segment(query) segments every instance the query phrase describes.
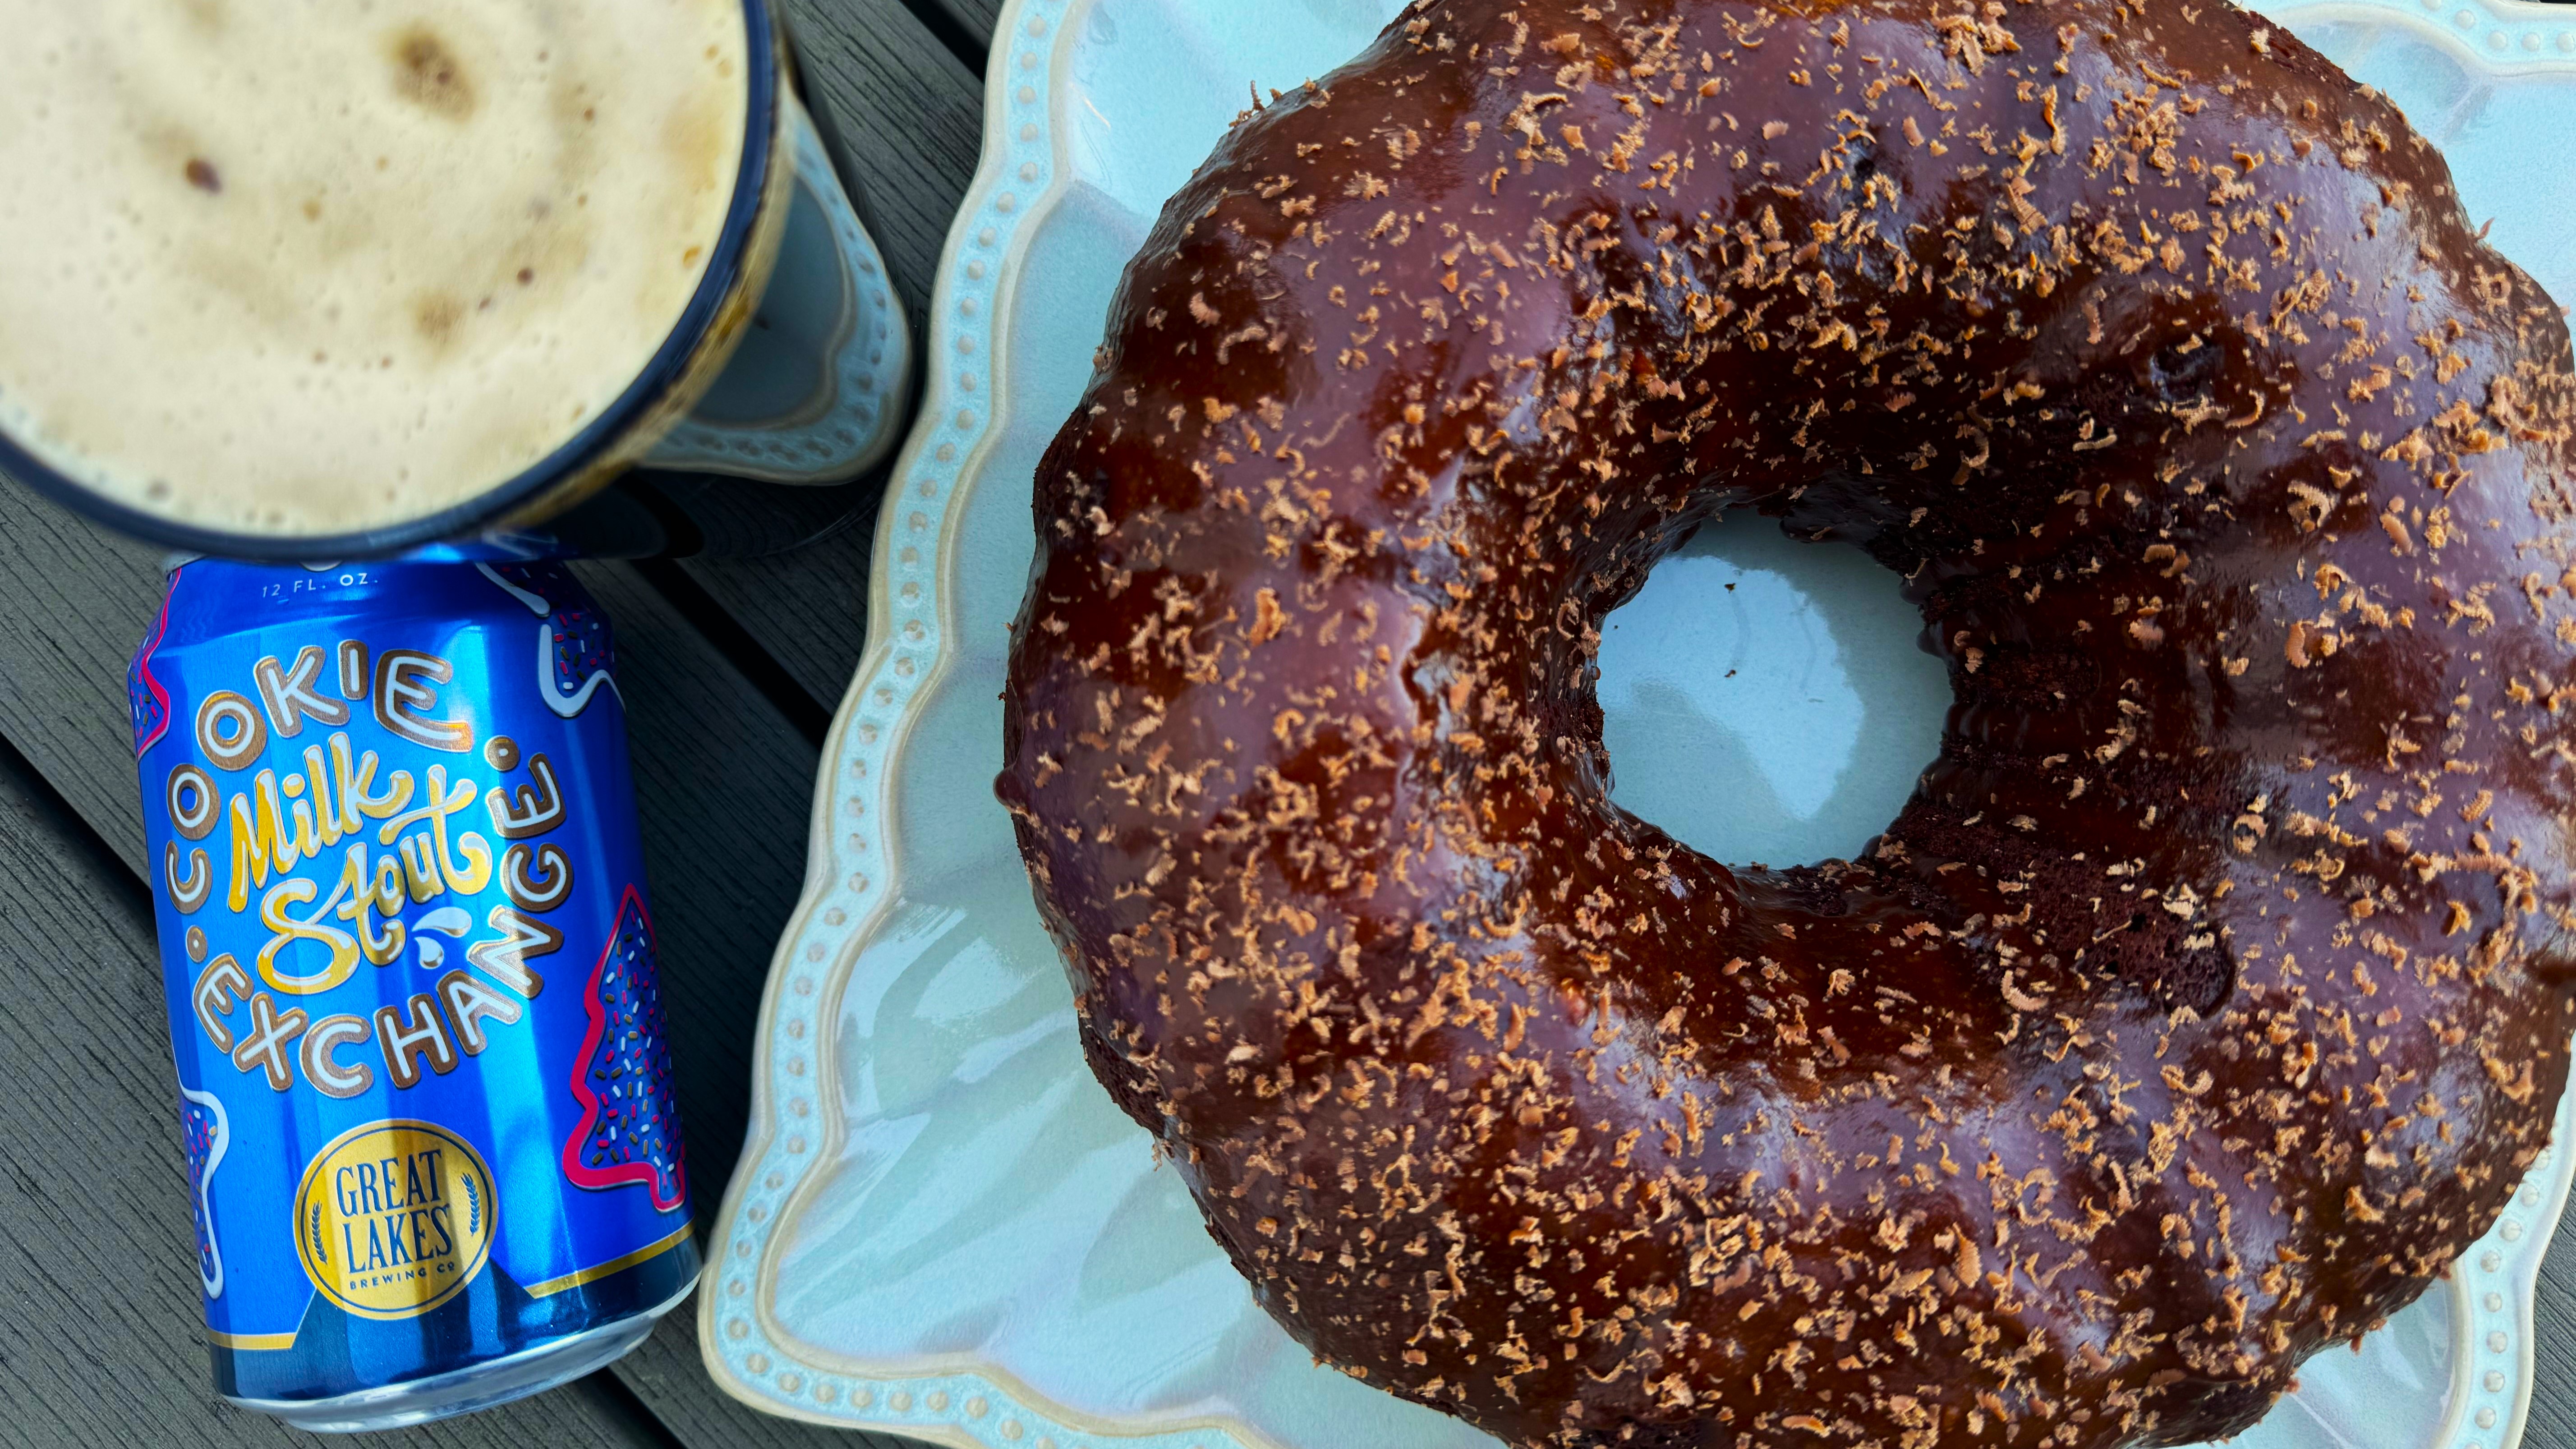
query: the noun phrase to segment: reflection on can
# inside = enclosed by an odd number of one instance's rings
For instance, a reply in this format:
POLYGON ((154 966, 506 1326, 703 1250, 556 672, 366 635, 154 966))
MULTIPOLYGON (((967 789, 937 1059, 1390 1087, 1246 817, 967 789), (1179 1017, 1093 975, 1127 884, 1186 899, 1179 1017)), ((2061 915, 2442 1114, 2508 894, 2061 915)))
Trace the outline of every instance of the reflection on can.
POLYGON ((219 1392, 308 1428, 387 1428, 497 1403, 586 1372, 634 1346, 698 1275, 608 620, 559 563, 402 562, 291 569, 201 560, 174 569, 162 613, 129 674, 206 1320, 219 1392))

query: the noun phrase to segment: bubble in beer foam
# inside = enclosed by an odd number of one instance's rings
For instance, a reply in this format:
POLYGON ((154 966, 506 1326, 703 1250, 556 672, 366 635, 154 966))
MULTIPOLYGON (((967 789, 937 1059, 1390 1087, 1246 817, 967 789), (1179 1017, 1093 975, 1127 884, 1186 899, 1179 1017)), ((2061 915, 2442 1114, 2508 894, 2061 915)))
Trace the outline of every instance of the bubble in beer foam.
POLYGON ((0 93, 16 111, 0 139, 0 429, 59 471, 130 507, 199 527, 315 535, 383 525, 440 511, 524 472, 602 414, 649 363, 695 292, 729 208, 748 118, 741 0, 83 0, 0 0, 0 93))

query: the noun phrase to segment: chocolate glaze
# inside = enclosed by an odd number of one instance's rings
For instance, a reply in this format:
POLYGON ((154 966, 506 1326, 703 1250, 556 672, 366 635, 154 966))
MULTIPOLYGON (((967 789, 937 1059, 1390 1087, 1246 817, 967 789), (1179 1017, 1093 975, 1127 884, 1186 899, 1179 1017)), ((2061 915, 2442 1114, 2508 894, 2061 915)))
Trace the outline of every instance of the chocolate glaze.
POLYGON ((1244 120, 1172 204, 1126 280, 1098 377, 1037 477, 1038 562, 1012 657, 1003 797, 1073 975, 1094 1069, 1171 1154, 1263 1305, 1332 1364, 1520 1444, 1694 1446, 2172 1444, 2242 1430, 2286 1390, 2301 1359, 2406 1305, 2493 1221, 2544 1140, 2568 1064, 2575 619, 2568 337, 2556 306, 2468 232, 2443 164, 2391 108, 2290 37, 2222 3, 1771 6, 1698 0, 1421 3, 1350 69, 1244 120), (1611 804, 1592 678, 1600 621, 1690 529, 1729 510, 1859 545, 1902 574, 1957 689, 1941 757, 1862 860, 1780 871, 1712 862, 1611 804))

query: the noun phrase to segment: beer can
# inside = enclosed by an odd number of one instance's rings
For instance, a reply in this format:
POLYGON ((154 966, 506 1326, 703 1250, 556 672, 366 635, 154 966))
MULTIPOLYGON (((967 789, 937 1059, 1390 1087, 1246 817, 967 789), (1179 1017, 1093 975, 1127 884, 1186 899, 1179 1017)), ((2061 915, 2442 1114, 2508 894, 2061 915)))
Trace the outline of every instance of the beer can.
POLYGON ((444 557, 295 568, 200 559, 179 564, 129 679, 207 1335, 221 1396, 310 1430, 349 1431, 423 1422, 537 1392, 614 1360, 689 1292, 698 1274, 609 622, 560 562, 444 557))

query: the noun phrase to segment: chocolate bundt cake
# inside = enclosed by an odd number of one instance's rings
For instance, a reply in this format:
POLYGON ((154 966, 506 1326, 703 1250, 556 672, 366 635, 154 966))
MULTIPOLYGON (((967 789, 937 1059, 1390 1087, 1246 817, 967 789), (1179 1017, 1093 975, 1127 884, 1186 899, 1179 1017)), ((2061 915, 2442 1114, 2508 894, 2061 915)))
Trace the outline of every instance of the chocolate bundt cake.
POLYGON ((1096 378, 1036 477, 1038 561, 1014 642, 1001 781, 1046 919, 1068 956, 1093 1069, 1169 1153, 1263 1306, 1326 1362, 1521 1445, 1739 1448, 2168 1445, 2241 1431, 2290 1387, 2301 1360, 2407 1305, 2491 1224, 2547 1138, 2576 1020, 2570 928, 2576 623, 2569 340, 2559 308, 2470 231, 2442 160, 2391 107, 2284 32, 2221 1, 1428 0, 1350 67, 1245 118, 1175 200, 1126 278, 1096 378), (1901 575, 1957 691, 1939 759, 1861 858, 1787 870, 1720 864, 1612 804, 1593 679, 1601 622, 1692 529, 1729 512, 1860 547, 1901 575))

